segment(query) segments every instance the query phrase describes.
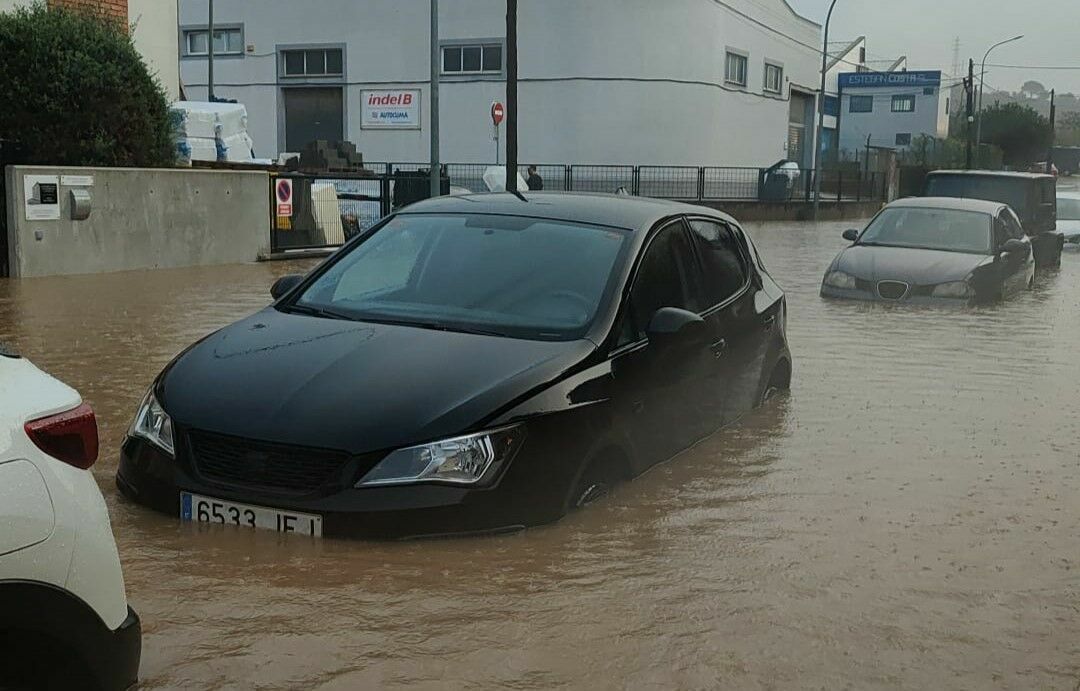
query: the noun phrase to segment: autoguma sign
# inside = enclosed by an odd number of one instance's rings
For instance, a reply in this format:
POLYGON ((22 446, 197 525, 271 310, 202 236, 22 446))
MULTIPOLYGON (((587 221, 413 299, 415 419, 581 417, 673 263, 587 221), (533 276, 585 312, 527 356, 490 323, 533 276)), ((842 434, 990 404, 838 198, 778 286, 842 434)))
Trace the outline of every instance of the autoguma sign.
POLYGON ((362 127, 372 129, 420 129, 421 103, 421 92, 417 90, 363 90, 361 94, 363 108, 362 127))

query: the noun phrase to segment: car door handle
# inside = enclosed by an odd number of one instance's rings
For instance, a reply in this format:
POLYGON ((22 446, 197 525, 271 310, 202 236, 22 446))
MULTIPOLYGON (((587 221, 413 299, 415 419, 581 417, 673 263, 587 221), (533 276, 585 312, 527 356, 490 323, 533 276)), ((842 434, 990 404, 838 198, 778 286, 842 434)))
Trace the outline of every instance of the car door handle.
POLYGON ((710 345, 710 349, 713 353, 714 357, 719 358, 723 356, 727 349, 727 341, 724 339, 720 339, 710 345))

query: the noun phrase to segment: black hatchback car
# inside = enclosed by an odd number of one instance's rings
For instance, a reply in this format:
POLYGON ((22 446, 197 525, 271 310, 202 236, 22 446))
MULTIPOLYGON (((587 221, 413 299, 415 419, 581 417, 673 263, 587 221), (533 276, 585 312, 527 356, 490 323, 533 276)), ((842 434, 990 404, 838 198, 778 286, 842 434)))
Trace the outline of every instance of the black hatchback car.
POLYGON ((820 291, 823 297, 922 303, 965 303, 989 302, 1010 297, 1033 286, 1035 270, 1031 244, 1013 211, 1005 203, 966 199, 940 198, 907 198, 890 203, 862 231, 848 230, 843 235, 852 245, 841 251, 826 271, 820 291))
POLYGON ((317 535, 400 537, 506 530, 549 522, 605 494, 608 488, 670 458, 790 385, 791 361, 785 334, 785 296, 763 267, 755 247, 733 219, 711 210, 668 202, 607 196, 528 194, 528 200, 506 194, 439 198, 408 207, 352 241, 306 277, 284 277, 274 286, 275 304, 198 342, 169 363, 148 391, 122 448, 117 484, 129 498, 186 520, 232 524, 317 535))

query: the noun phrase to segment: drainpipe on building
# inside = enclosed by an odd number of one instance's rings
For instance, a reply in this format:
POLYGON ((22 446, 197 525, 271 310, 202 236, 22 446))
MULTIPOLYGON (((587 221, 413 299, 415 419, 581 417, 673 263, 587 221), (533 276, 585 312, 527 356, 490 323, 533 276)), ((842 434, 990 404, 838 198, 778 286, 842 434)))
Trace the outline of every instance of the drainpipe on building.
POLYGON ((820 90, 818 100, 818 122, 815 134, 815 153, 814 157, 815 177, 815 187, 813 217, 815 221, 819 216, 823 166, 822 168, 821 154, 824 131, 824 125, 827 69, 829 32, 831 19, 837 0, 832 0, 828 12, 824 28, 824 40, 822 54, 820 90))

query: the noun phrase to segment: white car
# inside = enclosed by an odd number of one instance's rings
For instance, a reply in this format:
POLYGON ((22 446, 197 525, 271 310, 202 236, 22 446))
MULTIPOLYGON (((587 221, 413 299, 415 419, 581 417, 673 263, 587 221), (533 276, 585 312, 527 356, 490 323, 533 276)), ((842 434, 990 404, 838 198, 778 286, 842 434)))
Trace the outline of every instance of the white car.
POLYGON ((1059 191, 1057 195, 1057 230, 1065 235, 1067 246, 1076 249, 1080 244, 1080 191, 1059 191))
POLYGON ((98 454, 97 424, 92 410, 73 389, 46 374, 0 345, 0 688, 97 689, 104 691, 127 688, 136 682, 141 653, 140 620, 127 603, 121 567, 105 503, 90 469, 98 454))

